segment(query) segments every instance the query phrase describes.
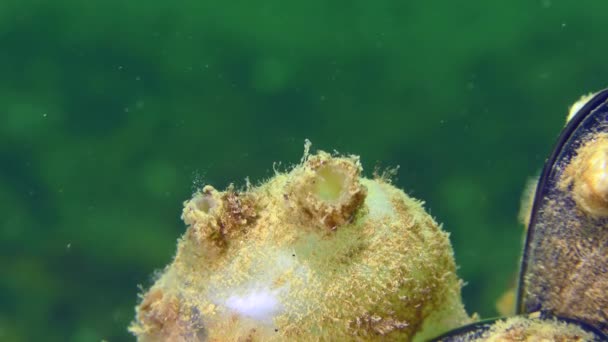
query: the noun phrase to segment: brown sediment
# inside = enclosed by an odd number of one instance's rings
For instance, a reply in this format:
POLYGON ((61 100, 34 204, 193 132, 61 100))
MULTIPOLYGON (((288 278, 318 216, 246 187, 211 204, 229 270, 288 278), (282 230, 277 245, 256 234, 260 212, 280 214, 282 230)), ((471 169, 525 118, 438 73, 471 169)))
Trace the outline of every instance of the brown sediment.
POLYGON ((228 242, 244 232, 255 221, 257 214, 255 195, 251 193, 235 191, 232 185, 225 192, 219 192, 212 187, 207 186, 199 193, 194 195, 192 200, 186 203, 182 217, 185 222, 191 226, 188 232, 191 238, 200 243, 207 242, 218 248, 225 248, 228 242))
POLYGON ((365 200, 366 190, 359 180, 360 173, 362 169, 358 157, 331 157, 328 153, 321 152, 316 155, 308 156, 301 167, 296 172, 293 183, 289 185, 286 195, 297 202, 297 208, 316 225, 320 225, 332 230, 346 223, 350 222, 365 200))
POLYGON ((197 317, 193 317, 191 313, 185 308, 182 301, 175 295, 166 294, 162 289, 154 288, 149 291, 144 297, 137 310, 138 324, 132 326, 130 330, 138 335, 142 341, 171 341, 182 342, 191 341, 193 336, 198 336, 203 329, 197 317))

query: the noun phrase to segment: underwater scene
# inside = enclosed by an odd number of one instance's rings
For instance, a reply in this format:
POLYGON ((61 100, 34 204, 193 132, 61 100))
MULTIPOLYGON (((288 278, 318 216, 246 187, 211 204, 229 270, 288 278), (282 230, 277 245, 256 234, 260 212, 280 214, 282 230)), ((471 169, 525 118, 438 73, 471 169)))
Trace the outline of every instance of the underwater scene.
POLYGON ((146 1, 4 0, 0 6, 0 341, 401 341, 554 340, 603 341, 608 333, 608 100, 607 2, 543 0, 498 2, 330 1, 146 1))

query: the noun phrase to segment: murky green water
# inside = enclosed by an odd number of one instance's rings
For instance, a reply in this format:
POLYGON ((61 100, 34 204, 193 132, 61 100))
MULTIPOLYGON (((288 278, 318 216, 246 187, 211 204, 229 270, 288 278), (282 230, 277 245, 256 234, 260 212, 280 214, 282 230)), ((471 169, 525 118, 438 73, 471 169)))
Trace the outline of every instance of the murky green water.
POLYGON ((331 2, 314 0, 286 5, 284 1, 238 2, 184 1, 179 3, 104 1, 8 1, 0 5, 0 341, 130 341, 126 328, 133 316, 139 285, 149 286, 153 272, 167 264, 184 227, 179 218, 182 203, 198 185, 210 183, 221 189, 232 181, 242 186, 247 175, 253 183, 273 175, 273 162, 282 161, 281 169, 300 160, 305 137, 313 141, 313 148, 360 154, 368 176, 377 167, 400 166, 397 185, 421 200, 451 234, 461 277, 467 282, 463 293, 468 310, 486 317, 496 315, 494 302, 515 280, 523 229, 516 221, 520 195, 527 178, 539 170, 562 126, 568 105, 582 94, 605 87, 608 74, 605 15, 608 4, 600 1, 432 2, 377 1, 331 2))

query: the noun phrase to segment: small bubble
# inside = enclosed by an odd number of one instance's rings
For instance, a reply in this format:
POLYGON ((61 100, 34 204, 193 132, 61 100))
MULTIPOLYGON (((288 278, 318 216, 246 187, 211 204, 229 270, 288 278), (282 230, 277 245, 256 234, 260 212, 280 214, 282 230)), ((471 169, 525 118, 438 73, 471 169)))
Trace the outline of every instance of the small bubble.
POLYGON ((48 115, 47 113, 43 113, 42 115, 45 119, 48 115))
POLYGON ((66 247, 68 250, 71 249, 71 243, 67 243, 66 247))

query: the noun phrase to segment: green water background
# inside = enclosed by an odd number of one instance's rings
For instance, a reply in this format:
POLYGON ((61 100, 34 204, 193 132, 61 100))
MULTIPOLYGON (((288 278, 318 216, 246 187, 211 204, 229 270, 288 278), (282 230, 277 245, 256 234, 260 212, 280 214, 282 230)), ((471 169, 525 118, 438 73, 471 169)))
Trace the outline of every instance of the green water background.
POLYGON ((182 203, 198 186, 210 183, 221 189, 233 181, 242 186, 246 175, 255 183, 273 175, 273 162, 282 161, 285 168, 301 159, 305 137, 313 141, 313 148, 361 155, 367 176, 377 167, 400 166, 396 184, 410 194, 426 201, 428 210, 450 232, 461 277, 468 283, 462 290, 467 309, 484 317, 496 315, 494 301, 515 281, 523 231, 517 220, 519 199, 527 177, 538 172, 564 122, 567 107, 582 94, 608 85, 606 1, 320 1, 139 1, 1 1, 0 6, 0 341, 130 341, 126 327, 133 317, 139 286, 149 287, 153 272, 170 262, 177 238, 185 231, 179 216, 182 203))

